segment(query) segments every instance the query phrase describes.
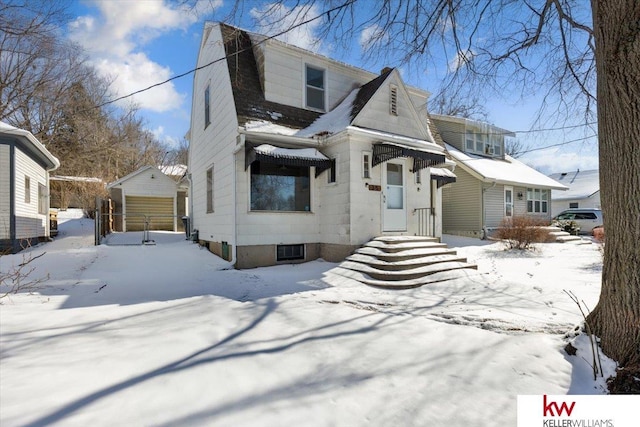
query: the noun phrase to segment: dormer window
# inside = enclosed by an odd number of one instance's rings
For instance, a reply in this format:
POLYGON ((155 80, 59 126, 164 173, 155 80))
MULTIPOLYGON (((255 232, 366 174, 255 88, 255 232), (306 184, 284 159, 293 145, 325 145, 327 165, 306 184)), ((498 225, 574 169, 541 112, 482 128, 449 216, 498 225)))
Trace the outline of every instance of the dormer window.
POLYGON ((325 74, 324 70, 307 65, 305 74, 306 82, 306 107, 312 109, 324 111, 325 109, 325 74))
POLYGON ((503 146, 503 138, 497 134, 488 134, 485 132, 475 132, 471 130, 467 130, 465 134, 465 152, 474 153, 494 157, 502 157, 503 151, 502 144, 503 146))
POLYGON ((397 87, 392 85, 391 87, 390 85, 390 114, 396 116, 398 115, 397 96, 397 87))

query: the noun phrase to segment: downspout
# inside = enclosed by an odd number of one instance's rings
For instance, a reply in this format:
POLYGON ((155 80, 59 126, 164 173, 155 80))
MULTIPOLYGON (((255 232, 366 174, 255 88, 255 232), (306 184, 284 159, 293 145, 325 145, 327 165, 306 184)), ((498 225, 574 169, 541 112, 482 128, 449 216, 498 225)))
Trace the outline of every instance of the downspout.
POLYGON ((238 226, 237 223, 237 165, 236 156, 240 151, 244 149, 245 141, 245 135, 240 133, 236 136, 236 146, 232 154, 233 170, 232 188, 233 200, 232 223, 233 221, 233 240, 232 251, 231 267, 234 268, 237 261, 238 226))
POLYGON ((190 218, 189 223, 189 227, 188 234, 190 239, 192 239, 193 225, 193 185, 191 172, 188 172, 185 176, 189 184, 189 203, 187 215, 190 218))
POLYGON ((495 180, 490 187, 484 188, 483 187, 481 195, 482 213, 482 235, 481 239, 484 240, 487 238, 486 217, 485 193, 487 190, 495 188, 496 184, 495 180))

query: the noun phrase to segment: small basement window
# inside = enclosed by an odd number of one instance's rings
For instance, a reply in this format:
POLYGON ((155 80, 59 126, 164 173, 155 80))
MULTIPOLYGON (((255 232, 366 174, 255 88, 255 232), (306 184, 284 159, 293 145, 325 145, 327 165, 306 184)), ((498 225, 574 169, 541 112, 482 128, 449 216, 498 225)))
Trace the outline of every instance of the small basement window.
POLYGON ((304 244, 293 244, 289 245, 277 245, 277 261, 299 260, 303 260, 305 257, 304 248, 304 244))

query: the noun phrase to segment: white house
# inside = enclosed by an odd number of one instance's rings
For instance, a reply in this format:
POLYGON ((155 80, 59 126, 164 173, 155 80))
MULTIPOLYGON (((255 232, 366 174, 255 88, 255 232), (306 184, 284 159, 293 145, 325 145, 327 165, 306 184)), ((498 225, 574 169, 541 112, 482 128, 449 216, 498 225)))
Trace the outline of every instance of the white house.
POLYGON ((50 235, 49 210, 49 172, 57 169, 60 165, 59 161, 28 131, 16 128, 4 122, 0 122, 0 251, 8 251, 15 253, 28 246, 47 239, 50 235))
POLYGON ((141 231, 145 229, 145 221, 147 229, 154 230, 178 231, 184 229, 181 217, 187 214, 187 189, 181 182, 177 182, 165 174, 159 169, 153 166, 144 166, 136 171, 107 185, 110 196, 115 203, 115 209, 113 223, 116 231, 141 231))
POLYGON ((377 75, 282 42, 218 23, 206 23, 204 30, 195 76, 190 134, 189 166, 192 196, 192 225, 197 231, 200 242, 241 268, 322 258, 337 262, 376 235, 424 235, 439 236, 441 232, 441 186, 456 179, 452 172, 445 169, 445 152, 442 142, 436 140, 426 108, 427 91, 405 86, 397 70, 387 69, 377 75))
POLYGON ((500 226, 503 219, 517 215, 528 215, 551 221, 551 190, 566 190, 566 187, 505 153, 505 137, 515 136, 512 132, 482 122, 451 116, 431 115, 446 145, 447 152, 456 165, 455 174, 457 178, 456 183, 446 187, 443 192, 443 228, 445 233, 478 237, 484 237, 500 226))
POLYGON ((569 172, 557 173, 550 175, 550 177, 568 187, 568 191, 552 191, 551 197, 552 205, 552 215, 555 216, 564 210, 575 208, 592 208, 601 209, 599 174, 599 170, 592 170, 582 171, 578 170, 569 172))

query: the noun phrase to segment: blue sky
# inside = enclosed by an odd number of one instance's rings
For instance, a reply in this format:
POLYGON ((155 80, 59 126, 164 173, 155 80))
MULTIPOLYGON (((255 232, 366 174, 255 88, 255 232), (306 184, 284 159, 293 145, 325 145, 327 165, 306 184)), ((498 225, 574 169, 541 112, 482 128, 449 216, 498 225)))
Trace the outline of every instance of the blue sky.
MULTIPOLYGON (((86 0, 73 2, 72 12, 75 16, 66 30, 67 35, 86 49, 91 61, 102 74, 113 80, 112 89, 120 96, 145 88, 191 70, 195 67, 204 20, 220 20, 226 17, 231 0, 200 0, 193 9, 185 9, 165 0, 86 0)), ((145 118, 149 129, 160 139, 170 144, 177 144, 188 131, 191 106, 191 90, 193 75, 191 74, 121 102, 135 102, 140 108, 140 115, 145 118)), ((556 127, 552 113, 539 123, 533 123, 542 98, 533 90, 531 95, 524 97, 491 97, 486 103, 490 121, 499 127, 515 131, 556 127)), ((584 170, 597 168, 597 150, 595 137, 587 140, 531 152, 520 159, 545 173, 563 172, 579 168, 584 170)), ((388 65, 383 57, 371 62, 362 60, 361 38, 351 40, 349 50, 333 46, 325 41, 320 44, 313 44, 315 27, 311 24, 283 37, 284 41, 301 46, 342 61, 375 72, 388 65)), ((530 132, 518 134, 518 138, 532 148, 557 144, 591 135, 592 130, 577 129, 546 132, 530 132)), ((401 74, 408 84, 432 91, 438 90, 439 76, 445 75, 448 65, 443 59, 442 64, 434 64, 432 69, 422 71, 400 67, 401 74)), ((260 9, 270 2, 246 0, 251 9, 240 21, 231 23, 256 32, 267 32, 261 25, 260 9)), ((307 16, 314 16, 323 12, 318 8, 307 11, 307 16)), ((504 94, 509 95, 515 91, 505 86, 504 94)), ((282 27, 291 24, 284 19, 278 25, 282 27)), ((283 16, 287 7, 281 5, 283 16)))

